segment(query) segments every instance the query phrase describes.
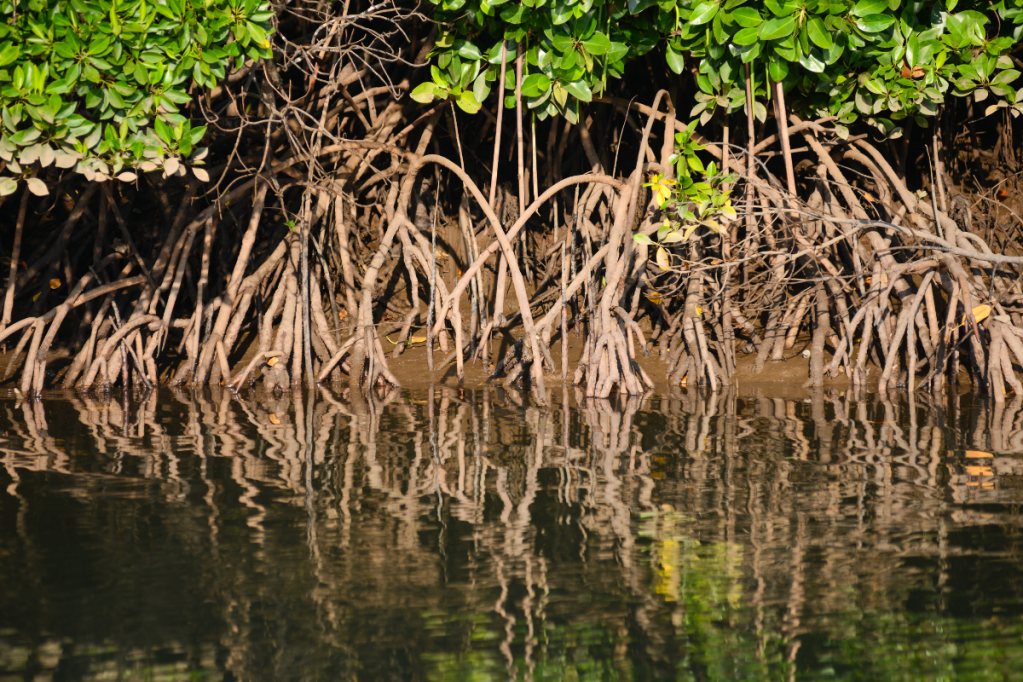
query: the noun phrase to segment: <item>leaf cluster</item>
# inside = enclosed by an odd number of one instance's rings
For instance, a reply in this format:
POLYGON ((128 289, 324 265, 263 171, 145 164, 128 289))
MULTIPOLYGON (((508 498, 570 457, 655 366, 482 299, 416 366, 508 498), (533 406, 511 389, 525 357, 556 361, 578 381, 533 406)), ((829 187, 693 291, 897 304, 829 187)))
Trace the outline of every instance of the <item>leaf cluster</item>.
MULTIPOLYGON (((431 0, 443 28, 432 54, 437 64, 430 81, 418 87, 413 95, 422 101, 453 95, 465 111, 476 111, 498 77, 502 42, 511 60, 521 46, 526 59, 521 94, 540 119, 558 113, 575 120, 579 104, 605 93, 609 78, 621 78, 627 62, 658 48, 672 72, 693 71, 698 85, 697 104, 692 113, 706 124, 719 110, 728 113, 748 107, 763 121, 770 82, 782 82, 794 110, 810 115, 838 117, 840 127, 863 119, 891 138, 899 135, 904 118, 924 126, 947 96, 973 96, 978 102, 992 97, 988 112, 1007 107, 1017 116, 1023 108, 1023 98, 1016 93, 1020 72, 1011 55, 1023 38, 1023 0, 1002 0, 984 5, 950 0, 632 0, 623 3, 595 0, 431 0), (747 72, 755 101, 746 103, 747 72)), ((507 68, 506 87, 514 93, 514 69, 507 68)), ((514 105, 514 94, 504 104, 514 105)))
MULTIPOLYGON (((154 170, 162 167, 167 174, 185 173, 182 161, 200 163, 205 151, 198 148, 206 128, 192 128, 183 108, 191 101, 191 86, 212 87, 225 77, 228 66, 272 56, 269 40, 274 16, 264 0, 0 0, 0 127, 0 157, 7 171, 0 178, 0 195, 15 191, 19 180, 47 167, 74 169, 90 179, 135 179, 131 169, 154 170)), ((29 190, 45 193, 43 183, 32 183, 29 190)))

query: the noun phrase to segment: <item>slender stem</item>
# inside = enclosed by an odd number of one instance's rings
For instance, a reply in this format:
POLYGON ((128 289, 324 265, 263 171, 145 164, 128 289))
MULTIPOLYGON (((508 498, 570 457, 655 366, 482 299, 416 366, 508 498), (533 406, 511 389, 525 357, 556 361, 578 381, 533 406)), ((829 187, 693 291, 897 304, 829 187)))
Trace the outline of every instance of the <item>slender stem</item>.
POLYGON ((452 122, 459 158, 460 167, 465 171, 464 159, 456 115, 454 108, 449 108, 451 116, 452 122))
POLYGON ((524 171, 523 117, 521 87, 522 89, 524 53, 521 42, 517 46, 517 53, 515 66, 516 70, 516 128, 517 150, 518 191, 519 211, 520 215, 525 212, 527 187, 525 182, 524 171))
POLYGON ((24 188, 17 220, 14 241, 12 248, 7 289, 4 303, 3 316, 0 322, 0 332, 11 322, 18 266, 21 255, 21 245, 24 225, 26 218, 30 192, 24 188))
MULTIPOLYGON (((934 165, 935 183, 942 210, 946 215, 948 211, 943 179, 943 166, 939 151, 940 146, 939 125, 940 117, 936 117, 933 129, 932 138, 934 165)), ((935 217, 936 222, 939 220, 935 217)))
MULTIPOLYGON (((752 178, 755 168, 754 154, 755 142, 754 111, 755 104, 751 70, 750 64, 745 64, 746 70, 747 132, 747 146, 748 150, 746 170, 747 178, 752 178)), ((752 200, 753 188, 752 183, 746 182, 748 200, 752 200)), ((749 204, 747 204, 747 215, 749 215, 749 204)))
MULTIPOLYGON (((502 39, 500 72, 498 87, 498 102, 489 197, 488 204, 492 211, 495 205, 501 142, 505 94, 505 87, 507 60, 507 42, 502 39)), ((497 285, 498 289, 505 286, 507 274, 507 264, 502 253, 499 257, 497 285)), ((489 361, 489 331, 486 331, 480 340, 484 361, 489 361)), ((495 304, 493 324, 486 327, 487 330, 497 326, 498 319, 502 312, 497 306, 497 301, 503 301, 503 294, 498 294, 495 298, 495 304)), ((486 313, 481 309, 481 318, 486 313)))
POLYGON ((787 113, 784 96, 783 85, 781 81, 774 82, 776 115, 778 121, 779 135, 781 139, 782 151, 785 163, 788 191, 792 197, 796 197, 796 189, 790 143, 788 133, 787 113))
POLYGON ((537 148, 536 150, 536 117, 535 112, 531 114, 531 137, 532 159, 532 167, 531 172, 533 187, 533 198, 539 196, 538 181, 537 148))
POLYGON ((500 152, 504 106, 507 51, 507 42, 502 40, 500 72, 498 84, 498 102, 494 144, 489 197, 489 205, 493 209, 496 197, 497 178, 500 158, 500 152))
MULTIPOLYGON (((722 158, 721 171, 724 175, 728 175, 729 155, 730 133, 730 128, 727 113, 722 118, 722 158)), ((728 183, 722 183, 721 187, 722 191, 728 191, 728 183)))
MULTIPOLYGON (((309 389, 315 388, 315 379, 313 371, 311 337, 312 333, 311 314, 311 295, 309 266, 310 210, 310 192, 304 192, 301 219, 301 292, 302 304, 303 348, 295 351, 304 353, 305 361, 306 384, 309 389)), ((307 438, 311 438, 311 434, 307 434, 307 438)))
MULTIPOLYGON (((522 89, 524 58, 524 52, 521 41, 517 46, 516 69, 516 124, 517 146, 517 168, 519 181, 518 190, 519 215, 524 214, 527 203, 526 196, 528 187, 525 177, 524 156, 524 143, 523 122, 522 89)), ((521 261, 521 269, 527 270, 525 266, 526 256, 525 252, 526 238, 525 229, 520 235, 519 257, 521 261)))
POLYGON ((428 305, 427 324, 427 338, 426 342, 427 348, 428 369, 432 372, 434 368, 433 345, 434 336, 433 331, 433 322, 436 298, 437 263, 436 262, 436 209, 434 213, 434 218, 431 222, 431 245, 430 262, 431 266, 430 285, 430 297, 428 305))

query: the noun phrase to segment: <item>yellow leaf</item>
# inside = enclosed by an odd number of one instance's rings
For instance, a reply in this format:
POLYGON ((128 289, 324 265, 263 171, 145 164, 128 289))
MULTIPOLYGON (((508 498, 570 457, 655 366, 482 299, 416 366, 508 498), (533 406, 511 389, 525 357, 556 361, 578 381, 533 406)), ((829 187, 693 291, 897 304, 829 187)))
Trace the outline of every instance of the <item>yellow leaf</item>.
POLYGON ((656 305, 661 305, 663 301, 661 294, 657 292, 650 292, 645 296, 648 300, 656 305))
POLYGON ((273 366, 279 361, 279 357, 273 357, 267 360, 267 365, 272 367, 273 366))
POLYGON ((964 453, 966 458, 977 459, 993 459, 993 454, 983 451, 976 451, 968 450, 964 453))
POLYGON ((49 281, 49 285, 51 290, 55 290, 61 287, 62 283, 60 279, 54 278, 49 281))
POLYGON ((666 271, 670 269, 670 262, 669 257, 667 251, 663 247, 659 247, 656 254, 656 262, 661 269, 666 271))
POLYGON ((703 310, 701 307, 697 306, 695 308, 695 314, 699 316, 703 314, 703 310))
POLYGON ((978 323, 985 319, 990 315, 992 308, 988 305, 983 304, 974 308, 972 312, 975 318, 978 323))
POLYGON ((664 179, 663 174, 655 174, 650 177, 650 182, 648 186, 652 189, 659 206, 663 206, 670 198, 672 193, 672 187, 678 183, 674 180, 670 179, 664 179))
POLYGON ((275 414, 271 413, 269 416, 269 421, 273 424, 278 425, 281 423, 279 419, 275 414))
POLYGON ((33 302, 37 301, 41 294, 39 293, 38 293, 32 297, 33 302))

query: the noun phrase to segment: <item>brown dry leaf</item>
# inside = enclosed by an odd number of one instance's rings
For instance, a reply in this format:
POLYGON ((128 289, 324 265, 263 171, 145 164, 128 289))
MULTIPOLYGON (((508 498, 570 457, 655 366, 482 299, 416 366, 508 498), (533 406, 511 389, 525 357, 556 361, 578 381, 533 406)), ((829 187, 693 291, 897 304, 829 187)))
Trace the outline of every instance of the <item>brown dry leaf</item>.
POLYGON ((272 367, 273 366, 278 362, 279 358, 277 357, 273 357, 267 360, 267 365, 272 367))
POLYGON ((977 459, 989 459, 993 458, 993 454, 983 451, 978 451, 968 450, 964 453, 966 458, 977 459))
POLYGON ((60 288, 62 284, 61 280, 58 278, 54 278, 49 281, 49 285, 52 291, 60 288))
POLYGON ((278 425, 281 423, 280 420, 275 414, 271 413, 270 415, 269 413, 269 421, 273 424, 278 425))

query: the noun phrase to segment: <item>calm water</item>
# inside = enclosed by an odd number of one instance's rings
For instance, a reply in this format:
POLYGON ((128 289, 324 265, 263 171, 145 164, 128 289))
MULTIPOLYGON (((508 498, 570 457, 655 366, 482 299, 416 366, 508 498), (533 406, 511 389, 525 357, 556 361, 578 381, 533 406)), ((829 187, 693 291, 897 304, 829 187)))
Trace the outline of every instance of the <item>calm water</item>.
POLYGON ((36 404, 0 397, 0 680, 152 679, 305 680, 824 680, 1023 680, 1023 412, 1019 399, 1001 409, 966 397, 911 404, 836 393, 798 401, 760 397, 756 393, 593 404, 558 389, 544 409, 520 395, 485 389, 403 393, 364 403, 322 391, 286 400, 164 392, 128 402, 57 396, 36 404))

